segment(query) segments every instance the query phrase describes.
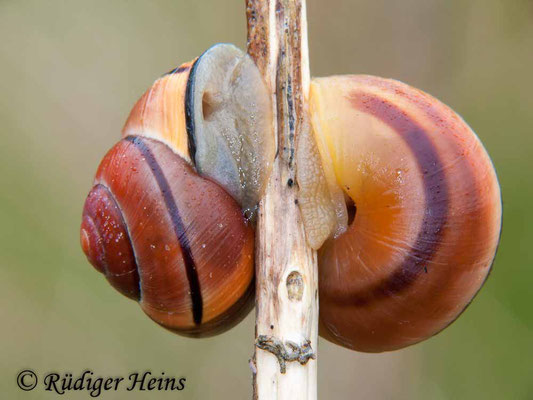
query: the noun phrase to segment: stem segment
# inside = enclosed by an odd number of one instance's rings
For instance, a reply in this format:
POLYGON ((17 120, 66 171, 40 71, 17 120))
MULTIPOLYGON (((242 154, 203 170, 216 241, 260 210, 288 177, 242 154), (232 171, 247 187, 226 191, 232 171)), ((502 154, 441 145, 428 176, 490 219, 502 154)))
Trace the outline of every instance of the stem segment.
POLYGON ((248 27, 248 52, 257 64, 272 95, 274 122, 278 150, 269 182, 259 208, 256 239, 256 348, 253 361, 254 379, 254 398, 260 400, 317 399, 316 375, 317 371, 316 357, 318 328, 318 292, 316 254, 307 244, 301 216, 297 202, 298 183, 296 179, 295 153, 299 135, 309 135, 309 125, 307 100, 309 91, 309 70, 305 0, 246 0, 248 27))

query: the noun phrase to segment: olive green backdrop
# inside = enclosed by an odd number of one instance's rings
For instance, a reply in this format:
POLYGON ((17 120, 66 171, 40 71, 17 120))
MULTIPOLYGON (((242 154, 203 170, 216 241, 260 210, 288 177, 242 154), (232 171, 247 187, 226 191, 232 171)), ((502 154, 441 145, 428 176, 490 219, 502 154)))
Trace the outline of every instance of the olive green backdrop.
MULTIPOLYGON (((7 399, 58 398, 39 387, 34 392, 21 392, 16 385, 16 374, 24 368, 32 368, 40 375, 52 371, 81 373, 86 367, 101 375, 122 375, 145 370, 187 377, 186 390, 172 393, 124 392, 103 394, 101 398, 248 399, 252 396, 248 360, 253 350, 253 312, 239 327, 211 340, 195 340, 178 337, 153 324, 133 302, 117 294, 100 275, 91 268, 80 250, 78 232, 82 206, 101 156, 118 140, 120 130, 134 102, 159 75, 201 53, 214 42, 230 42, 245 47, 244 0, 136 1, 117 0, 51 1, 0 0, 0 397, 7 399)), ((367 73, 400 79, 435 95, 460 113, 479 135, 492 157, 501 182, 504 201, 504 226, 501 246, 489 281, 462 317, 444 332, 420 345, 387 354, 373 355, 351 352, 323 341, 319 344, 319 391, 321 399, 533 399, 533 314, 532 310, 533 250, 533 2, 526 0, 405 0, 396 2, 388 0, 308 0, 309 36, 312 74, 316 76, 344 73, 367 73)), ((86 392, 69 394, 67 398, 89 398, 86 392)))

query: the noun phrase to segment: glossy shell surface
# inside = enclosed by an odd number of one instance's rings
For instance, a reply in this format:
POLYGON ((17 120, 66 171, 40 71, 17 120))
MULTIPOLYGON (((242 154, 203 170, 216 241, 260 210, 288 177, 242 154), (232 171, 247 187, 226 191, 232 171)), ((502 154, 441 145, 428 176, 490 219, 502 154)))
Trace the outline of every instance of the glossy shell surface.
POLYGON ((319 251, 319 271, 321 336, 352 349, 375 352, 397 349, 420 341, 438 332, 457 318, 480 288, 488 274, 498 245, 501 223, 501 202, 499 186, 493 166, 482 144, 467 124, 449 108, 434 98, 401 82, 369 76, 341 76, 313 80, 311 88, 311 114, 316 140, 326 162, 332 166, 336 182, 354 205, 349 207, 353 219, 344 234, 327 240, 319 251))

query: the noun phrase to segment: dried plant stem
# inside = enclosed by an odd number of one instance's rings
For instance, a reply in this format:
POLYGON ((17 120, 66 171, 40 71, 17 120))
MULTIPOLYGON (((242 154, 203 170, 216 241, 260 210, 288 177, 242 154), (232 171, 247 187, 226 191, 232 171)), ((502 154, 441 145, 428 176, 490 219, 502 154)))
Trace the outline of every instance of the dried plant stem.
POLYGON ((254 373, 254 398, 259 400, 306 399, 317 399, 316 375, 317 371, 316 355, 318 328, 318 292, 316 254, 307 244, 297 201, 297 190, 295 152, 298 135, 308 134, 307 102, 309 89, 309 70, 305 0, 247 0, 248 42, 248 52, 258 65, 271 92, 273 103, 274 127, 277 139, 278 151, 265 195, 260 204, 256 238, 256 350, 252 361, 254 373))

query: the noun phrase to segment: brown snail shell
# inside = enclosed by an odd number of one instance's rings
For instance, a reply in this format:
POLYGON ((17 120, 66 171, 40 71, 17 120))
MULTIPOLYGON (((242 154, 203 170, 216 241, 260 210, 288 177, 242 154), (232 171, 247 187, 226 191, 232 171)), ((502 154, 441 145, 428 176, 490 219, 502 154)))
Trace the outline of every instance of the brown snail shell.
POLYGON ((435 334, 454 321, 470 302, 485 280, 491 267, 499 239, 501 223, 501 198, 497 178, 490 159, 478 138, 466 123, 454 112, 436 99, 401 82, 375 77, 354 75, 315 79, 311 86, 310 102, 312 123, 318 146, 338 188, 345 194, 352 219, 344 232, 326 240, 318 251, 320 304, 320 334, 329 340, 355 350, 375 352, 397 349, 420 341, 435 334))
POLYGON ((102 161, 84 208, 81 232, 82 247, 90 262, 123 294, 138 301, 148 316, 161 325, 180 334, 195 336, 211 335, 230 328, 251 310, 254 288, 254 235, 252 227, 243 212, 252 213, 262 191, 273 160, 274 143, 270 123, 270 100, 256 67, 249 58, 234 46, 222 44, 213 47, 193 62, 184 64, 157 80, 135 105, 123 129, 123 139, 112 148, 102 161), (254 97, 253 105, 242 103, 248 96, 254 97), (252 161, 248 153, 255 154, 252 161))

